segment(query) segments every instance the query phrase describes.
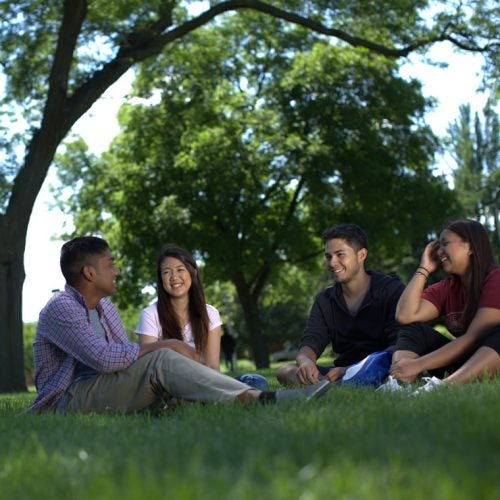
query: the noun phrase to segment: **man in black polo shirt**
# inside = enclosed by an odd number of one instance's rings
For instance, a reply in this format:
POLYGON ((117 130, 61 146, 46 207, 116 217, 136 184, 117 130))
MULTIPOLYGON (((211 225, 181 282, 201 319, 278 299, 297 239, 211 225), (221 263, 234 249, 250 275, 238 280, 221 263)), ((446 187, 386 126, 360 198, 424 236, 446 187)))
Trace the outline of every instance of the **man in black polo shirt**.
POLYGON ((327 229, 322 236, 325 247, 326 266, 335 281, 334 285, 327 288, 318 294, 312 307, 306 327, 301 339, 299 352, 295 363, 284 365, 277 370, 277 377, 281 384, 312 384, 324 377, 331 381, 340 380, 348 367, 360 361, 371 353, 385 350, 395 344, 397 331, 397 324, 395 320, 395 309, 399 298, 404 289, 404 285, 399 278, 365 269, 365 263, 368 253, 368 242, 366 234, 360 227, 354 224, 343 224, 327 229), (318 366, 316 362, 330 342, 336 356, 333 367, 318 366))

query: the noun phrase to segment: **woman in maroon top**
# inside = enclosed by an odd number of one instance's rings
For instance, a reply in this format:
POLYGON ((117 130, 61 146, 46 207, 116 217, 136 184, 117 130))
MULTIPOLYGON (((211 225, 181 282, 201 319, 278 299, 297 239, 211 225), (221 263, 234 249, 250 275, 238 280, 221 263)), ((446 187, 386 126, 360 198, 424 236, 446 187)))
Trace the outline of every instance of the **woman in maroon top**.
POLYGON ((426 371, 442 376, 449 374, 442 380, 432 376, 424 387, 426 391, 443 383, 461 383, 476 379, 491 377, 500 372, 500 267, 495 265, 493 254, 486 230, 480 223, 470 220, 458 220, 447 225, 443 230, 438 241, 433 241, 427 245, 421 258, 420 265, 400 298, 396 310, 396 319, 403 325, 400 329, 390 372, 393 377, 404 382, 413 382, 420 373, 426 371), (443 315, 447 329, 454 337, 452 341, 425 324, 436 319, 443 315), (424 289, 428 277, 441 265, 449 277, 424 289))

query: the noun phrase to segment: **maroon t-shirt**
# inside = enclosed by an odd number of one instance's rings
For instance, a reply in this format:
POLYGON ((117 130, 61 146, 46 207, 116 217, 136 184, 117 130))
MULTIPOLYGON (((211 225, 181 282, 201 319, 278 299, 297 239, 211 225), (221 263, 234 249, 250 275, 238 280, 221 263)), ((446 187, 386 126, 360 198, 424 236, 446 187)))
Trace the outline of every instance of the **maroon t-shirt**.
MULTIPOLYGON (((447 329, 455 336, 462 334, 461 327, 461 321, 467 297, 466 291, 458 277, 452 276, 428 287, 422 292, 422 298, 432 303, 438 310, 440 315, 444 315, 447 329)), ((494 267, 489 271, 484 280, 483 287, 478 306, 479 308, 483 307, 500 309, 500 267, 494 267)))

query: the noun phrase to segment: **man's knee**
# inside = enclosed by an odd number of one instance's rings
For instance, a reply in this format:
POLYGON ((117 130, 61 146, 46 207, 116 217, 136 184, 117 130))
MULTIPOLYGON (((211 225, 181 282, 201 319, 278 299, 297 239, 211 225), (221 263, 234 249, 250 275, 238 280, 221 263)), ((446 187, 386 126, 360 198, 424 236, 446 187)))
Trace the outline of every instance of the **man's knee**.
POLYGON ((393 352, 392 358, 392 362, 395 363, 403 359, 415 359, 419 357, 419 355, 411 350, 407 350, 401 349, 402 350, 397 350, 393 352))
POLYGON ((417 356, 420 356, 424 354, 429 350, 427 346, 430 342, 429 339, 432 339, 436 333, 428 324, 417 322, 404 325, 402 325, 398 331, 396 344, 394 347, 395 351, 393 357, 393 361, 401 359, 401 353, 405 353, 404 357, 408 357, 408 353, 413 353, 417 356))
POLYGON ((276 373, 276 377, 278 381, 281 385, 292 385, 298 383, 297 374, 297 370, 298 368, 296 364, 292 363, 287 364, 283 365, 278 369, 276 373))
POLYGON ((145 373, 152 374, 158 371, 170 370, 177 357, 182 357, 181 355, 170 349, 163 348, 155 350, 144 355, 136 361, 137 364, 136 369, 145 373))
POLYGON ((143 358, 148 359, 149 362, 158 363, 170 362, 178 358, 186 358, 172 349, 164 348, 160 348, 148 353, 143 356, 143 358))

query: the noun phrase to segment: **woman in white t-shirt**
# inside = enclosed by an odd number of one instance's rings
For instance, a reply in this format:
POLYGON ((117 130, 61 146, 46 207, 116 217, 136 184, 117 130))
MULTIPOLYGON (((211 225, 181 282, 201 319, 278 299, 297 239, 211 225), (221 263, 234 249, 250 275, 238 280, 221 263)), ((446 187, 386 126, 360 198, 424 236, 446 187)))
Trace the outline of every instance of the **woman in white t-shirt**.
MULTIPOLYGON (((173 349, 213 369, 220 371, 221 328, 222 324, 218 309, 206 303, 204 291, 196 262, 192 255, 184 249, 167 243, 162 249, 157 262, 157 285, 158 301, 142 310, 135 333, 139 335, 141 343, 155 342, 161 339, 170 339, 174 342, 183 342, 181 349, 173 345, 173 349)), ((242 374, 236 379, 258 390, 267 391, 269 387, 266 378, 259 374, 242 374)))
POLYGON ((179 339, 193 348, 193 358, 211 368, 219 370, 220 364, 221 318, 217 309, 206 303, 204 291, 196 261, 188 251, 173 245, 165 245, 162 250, 157 262, 157 285, 158 301, 142 310, 135 333, 139 335, 141 343, 155 342, 161 339, 179 339))

